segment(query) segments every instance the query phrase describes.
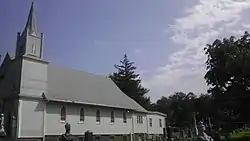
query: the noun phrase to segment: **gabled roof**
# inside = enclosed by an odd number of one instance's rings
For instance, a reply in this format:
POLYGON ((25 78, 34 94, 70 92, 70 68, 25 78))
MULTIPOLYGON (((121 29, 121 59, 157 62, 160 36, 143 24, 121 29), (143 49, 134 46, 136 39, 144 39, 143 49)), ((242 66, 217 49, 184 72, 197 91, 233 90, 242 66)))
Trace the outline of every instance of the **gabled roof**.
POLYGON ((144 108, 137 103, 122 92, 110 78, 105 76, 91 74, 86 72, 60 67, 54 66, 50 64, 48 66, 48 92, 45 97, 51 100, 70 101, 77 103, 80 103, 94 105, 104 106, 118 108, 134 110, 144 112, 148 112, 144 108))
POLYGON ((0 75, 2 72, 3 71, 7 68, 4 67, 8 67, 7 66, 13 59, 14 58, 10 57, 9 53, 6 53, 6 54, 0 67, 0 75))
POLYGON ((149 111, 146 113, 151 114, 156 115, 154 114, 162 116, 167 117, 167 115, 163 113, 156 111, 149 111))

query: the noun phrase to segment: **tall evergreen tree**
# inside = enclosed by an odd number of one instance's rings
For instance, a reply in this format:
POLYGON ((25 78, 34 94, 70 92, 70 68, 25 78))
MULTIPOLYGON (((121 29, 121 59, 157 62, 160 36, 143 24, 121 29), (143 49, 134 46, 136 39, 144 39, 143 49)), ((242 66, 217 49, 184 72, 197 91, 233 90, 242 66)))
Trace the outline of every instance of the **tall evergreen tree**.
POLYGON ((150 90, 145 88, 141 85, 141 81, 138 74, 135 73, 136 67, 134 66, 134 62, 132 62, 128 59, 126 53, 120 61, 121 65, 114 65, 114 67, 118 70, 109 76, 120 89, 128 96, 137 102, 146 109, 149 109, 151 104, 150 99, 150 98, 146 96, 146 93, 150 90))

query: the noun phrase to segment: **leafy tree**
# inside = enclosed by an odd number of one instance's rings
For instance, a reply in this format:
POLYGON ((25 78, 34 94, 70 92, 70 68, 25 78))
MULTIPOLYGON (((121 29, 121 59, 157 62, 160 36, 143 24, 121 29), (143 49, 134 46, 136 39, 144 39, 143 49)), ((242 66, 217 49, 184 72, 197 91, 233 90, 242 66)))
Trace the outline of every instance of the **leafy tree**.
POLYGON ((213 121, 217 119, 217 115, 216 106, 215 108, 214 103, 211 95, 207 94, 201 94, 195 101, 196 112, 197 112, 200 117, 200 118, 201 119, 197 118, 198 120, 205 119, 209 117, 210 117, 211 120, 211 117, 213 121))
POLYGON ((156 110, 163 113, 167 114, 168 116, 167 121, 168 119, 168 124, 175 126, 186 127, 190 127, 192 123, 192 115, 194 111, 195 113, 195 103, 196 97, 193 92, 192 94, 191 92, 187 94, 186 94, 182 92, 177 92, 167 97, 163 97, 157 101, 154 105, 155 109, 156 110))
POLYGON ((190 93, 186 94, 182 92, 178 92, 168 98, 172 101, 170 108, 174 110, 173 115, 173 119, 175 119, 175 121, 176 125, 181 126, 189 127, 192 123, 192 113, 196 111, 195 106, 195 102, 196 96, 192 93, 190 93))
POLYGON ((174 111, 170 106, 172 103, 172 101, 167 97, 162 96, 158 101, 157 99, 157 102, 152 104, 152 109, 153 111, 157 111, 162 113, 167 114, 167 124, 172 124, 174 123, 174 119, 173 115, 174 111))
POLYGON ((248 112, 250 109, 250 105, 248 104, 250 100, 250 41, 250 37, 247 31, 243 36, 237 39, 233 36, 227 39, 220 40, 218 39, 213 42, 213 44, 208 44, 205 50, 207 57, 206 66, 207 64, 207 72, 205 76, 206 81, 209 86, 209 91, 212 95, 216 104, 220 109, 224 111, 225 116, 226 116, 232 120, 236 119, 246 121, 250 119, 248 112))
POLYGON ((133 99, 146 109, 150 109, 151 104, 150 99, 149 97, 146 97, 146 93, 150 90, 145 88, 141 85, 141 81, 138 74, 135 73, 136 67, 134 66, 134 62, 132 62, 128 59, 126 53, 120 61, 121 65, 114 65, 114 66, 117 70, 118 71, 110 75, 109 76, 120 89, 128 96, 133 99))

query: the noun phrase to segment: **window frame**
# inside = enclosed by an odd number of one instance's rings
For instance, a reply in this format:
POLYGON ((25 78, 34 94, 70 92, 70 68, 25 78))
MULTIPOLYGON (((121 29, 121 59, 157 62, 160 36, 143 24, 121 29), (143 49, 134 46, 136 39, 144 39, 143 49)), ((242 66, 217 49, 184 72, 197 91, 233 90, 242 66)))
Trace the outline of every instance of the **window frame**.
POLYGON ((79 123, 84 123, 85 119, 85 110, 82 106, 82 108, 80 108, 79 113, 79 123))
POLYGON ((162 119, 159 119, 159 127, 162 127, 162 119))
POLYGON ((101 122, 101 114, 99 109, 97 110, 96 111, 96 124, 100 124, 101 122))
POLYGON ((123 124, 127 124, 127 113, 125 112, 123 112, 123 124))
POLYGON ((62 106, 60 110, 60 121, 61 123, 65 123, 67 119, 67 111, 65 106, 62 106))
POLYGON ((137 117, 137 123, 139 124, 143 124, 143 116, 139 115, 137 117))
POLYGON ((152 127, 153 126, 152 122, 152 118, 149 118, 149 126, 152 127))
POLYGON ((112 110, 110 113, 110 124, 114 124, 115 122, 115 112, 112 110))

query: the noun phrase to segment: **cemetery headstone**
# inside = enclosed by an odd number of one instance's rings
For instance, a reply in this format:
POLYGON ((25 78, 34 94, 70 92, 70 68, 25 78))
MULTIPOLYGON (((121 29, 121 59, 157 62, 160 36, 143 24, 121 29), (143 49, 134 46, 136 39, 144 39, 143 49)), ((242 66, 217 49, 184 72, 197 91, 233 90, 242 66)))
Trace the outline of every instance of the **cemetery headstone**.
POLYGON ((201 120, 198 124, 198 141, 214 141, 212 137, 208 136, 205 132, 206 129, 205 126, 201 120))
POLYGON ((84 141, 93 141, 94 140, 93 136, 93 132, 88 131, 86 132, 85 133, 85 137, 84 141))
POLYGON ((59 141, 76 141, 76 138, 71 134, 70 133, 71 127, 69 123, 66 123, 65 126, 65 130, 66 130, 64 134, 63 134, 59 137, 59 141))
POLYGON ((192 132, 189 128, 188 130, 188 134, 187 132, 188 136, 187 134, 188 138, 192 138, 192 132))
POLYGON ((221 140, 220 135, 219 131, 218 133, 217 131, 215 134, 215 139, 216 141, 220 141, 221 140))
POLYGON ((183 128, 180 132, 180 137, 183 138, 184 138, 185 133, 184 132, 183 128))
POLYGON ((167 128, 167 134, 168 140, 172 140, 173 136, 173 133, 172 128, 173 127, 169 126, 167 128))
POLYGON ((0 118, 1 122, 0 123, 0 137, 6 137, 6 134, 4 124, 4 115, 5 114, 1 113, 0 118))

